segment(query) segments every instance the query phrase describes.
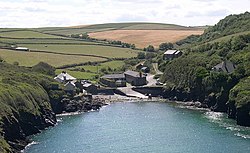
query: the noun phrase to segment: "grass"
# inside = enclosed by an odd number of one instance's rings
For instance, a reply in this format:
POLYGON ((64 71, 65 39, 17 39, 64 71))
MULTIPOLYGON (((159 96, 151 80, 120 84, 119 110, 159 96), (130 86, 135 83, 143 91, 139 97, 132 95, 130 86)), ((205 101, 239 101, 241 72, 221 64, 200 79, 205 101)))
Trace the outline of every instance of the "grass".
POLYGON ((82 79, 95 80, 94 78, 97 74, 89 72, 85 72, 75 71, 67 69, 57 69, 56 72, 56 74, 59 74, 63 71, 65 71, 72 76, 78 79, 82 79))
POLYGON ((0 36, 3 37, 18 38, 62 38, 62 37, 51 35, 41 33, 33 31, 25 30, 21 31, 16 31, 4 32, 0 32, 0 36))
POLYGON ((45 53, 26 52, 18 51, 14 51, 10 50, 0 49, 0 57, 1 57, 6 61, 9 63, 17 62, 22 66, 32 66, 42 61, 47 63, 56 67, 59 66, 70 64, 82 63, 90 61, 92 62, 95 61, 101 61, 106 60, 102 58, 83 56, 76 56, 64 55, 60 55, 45 53))
POLYGON ((132 30, 163 30, 163 29, 167 30, 171 29, 184 30, 205 29, 203 28, 196 28, 188 27, 177 25, 172 24, 152 23, 145 23, 141 22, 137 23, 135 22, 131 22, 133 23, 110 23, 104 24, 86 25, 82 25, 65 28, 40 28, 36 30, 42 31, 41 30, 48 33, 59 34, 66 35, 75 34, 86 33, 97 32, 115 30, 119 30, 123 29, 132 30))
POLYGON ((92 29, 76 28, 69 28, 67 29, 61 29, 49 31, 45 31, 46 33, 57 34, 66 35, 68 36, 72 34, 79 34, 83 33, 96 32, 103 31, 112 30, 115 28, 110 28, 96 29, 92 29))
POLYGON ((220 42, 224 41, 225 42, 229 40, 233 37, 241 35, 248 34, 250 33, 250 31, 246 31, 244 32, 237 33, 235 34, 229 35, 222 37, 219 38, 211 41, 208 43, 220 42))
POLYGON ((125 64, 124 61, 111 61, 109 62, 101 63, 100 65, 96 66, 89 65, 76 67, 77 68, 82 68, 86 71, 91 71, 89 72, 98 73, 96 72, 100 71, 100 69, 104 68, 108 69, 109 66, 111 69, 118 69, 120 68, 125 64))
POLYGON ((4 38, 0 38, 0 42, 4 43, 13 44, 42 44, 71 44, 98 44, 94 42, 88 42, 83 40, 69 39, 49 38, 47 39, 41 38, 27 39, 29 38, 19 39, 14 39, 4 38))
POLYGON ((97 45, 52 45, 30 44, 26 44, 25 47, 27 47, 33 50, 38 50, 49 51, 58 53, 62 53, 81 54, 96 55, 111 58, 125 58, 136 57, 138 53, 138 51, 132 50, 133 49, 114 47, 97 45))

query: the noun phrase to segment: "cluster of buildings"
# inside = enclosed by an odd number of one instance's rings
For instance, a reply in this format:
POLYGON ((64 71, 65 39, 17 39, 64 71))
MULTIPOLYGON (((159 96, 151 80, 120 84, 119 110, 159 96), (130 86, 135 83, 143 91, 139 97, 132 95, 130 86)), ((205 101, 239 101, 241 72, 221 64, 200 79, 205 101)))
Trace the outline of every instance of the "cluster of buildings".
POLYGON ((76 93, 76 89, 77 89, 81 90, 79 92, 87 94, 88 93, 95 94, 97 91, 97 87, 96 85, 91 83, 90 81, 86 80, 78 80, 72 76, 67 73, 68 72, 63 71, 61 74, 57 75, 54 79, 59 82, 64 84, 64 91, 73 95, 76 93))
MULTIPOLYGON (((115 88, 116 87, 126 87, 126 83, 130 83, 133 86, 142 86, 147 84, 146 75, 144 74, 145 73, 128 70, 126 72, 118 74, 113 74, 105 75, 100 78, 100 82, 103 86, 115 88)), ((61 83, 64 84, 64 91, 67 93, 74 95, 78 89, 79 92, 89 94, 87 93, 93 94, 97 94, 98 90, 98 86, 94 84, 87 80, 78 80, 66 72, 64 70, 62 73, 58 75, 54 78, 56 81, 61 83)))
POLYGON ((129 70, 123 73, 117 74, 113 74, 105 75, 100 78, 100 82, 106 86, 111 87, 125 87, 126 85, 126 83, 130 83, 133 86, 142 86, 147 84, 146 75, 144 73, 140 72, 138 72, 129 70))

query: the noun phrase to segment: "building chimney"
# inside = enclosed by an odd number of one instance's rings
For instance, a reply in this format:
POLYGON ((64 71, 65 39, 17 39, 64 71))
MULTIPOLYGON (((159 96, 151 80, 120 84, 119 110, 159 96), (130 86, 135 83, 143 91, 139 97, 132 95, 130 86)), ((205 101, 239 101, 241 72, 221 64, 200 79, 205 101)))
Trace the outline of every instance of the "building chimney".
POLYGON ((64 74, 63 77, 63 81, 66 81, 66 74, 64 74))

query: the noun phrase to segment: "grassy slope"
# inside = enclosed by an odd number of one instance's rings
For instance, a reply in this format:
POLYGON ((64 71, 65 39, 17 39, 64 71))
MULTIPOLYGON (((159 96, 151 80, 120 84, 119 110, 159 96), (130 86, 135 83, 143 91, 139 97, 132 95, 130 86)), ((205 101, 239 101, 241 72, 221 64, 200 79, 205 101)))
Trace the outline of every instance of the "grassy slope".
POLYGON ((121 29, 128 30, 139 30, 137 29, 144 30, 167 30, 171 29, 180 30, 190 30, 199 29, 203 29, 205 28, 201 28, 187 27, 178 25, 170 24, 154 23, 138 22, 140 23, 133 22, 129 23, 115 23, 99 24, 84 26, 80 26, 73 28, 73 27, 57 29, 58 28, 52 29, 54 28, 42 30, 47 33, 60 34, 66 35, 83 33, 98 32, 102 31, 117 30, 123 30, 121 29))
POLYGON ((99 70, 103 68, 109 69, 108 68, 108 67, 112 69, 117 69, 122 67, 125 63, 122 61, 112 61, 108 62, 102 63, 100 65, 96 66, 90 66, 92 65, 85 66, 81 66, 77 68, 84 68, 84 70, 89 71, 95 73, 97 73, 97 69, 99 70))
MULTIPOLYGON (((50 77, 30 71, 28 69, 15 66, 5 63, 0 63, 0 78, 2 78, 0 81, 0 135, 0 152, 10 152, 10 147, 2 137, 3 119, 5 117, 11 122, 13 122, 13 117, 16 121, 22 118, 24 119, 26 116, 18 117, 20 112, 26 113, 30 115, 40 116, 45 109, 51 110, 49 102, 48 96, 44 89, 39 83, 39 81, 49 83, 53 81, 50 77), (15 111, 15 115, 13 114, 15 111), (10 120, 12 117, 12 121, 10 120)), ((18 135, 13 135, 14 138, 18 135)), ((35 123, 28 123, 31 124, 37 124, 35 123)), ((5 126, 10 126, 9 124, 5 126)), ((17 128, 19 127, 14 127, 17 128)))
POLYGON ((115 47, 106 46, 92 45, 47 45, 47 47, 44 46, 46 45, 32 44, 26 44, 25 46, 33 50, 37 50, 50 51, 60 53, 67 53, 80 54, 97 55, 106 57, 111 58, 126 58, 133 57, 137 56, 138 51, 133 50, 131 49, 115 47))
POLYGON ((44 53, 28 52, 16 51, 10 50, 0 49, 0 57, 1 57, 6 61, 9 63, 18 62, 22 66, 32 66, 42 61, 54 66, 60 66, 70 64, 84 63, 89 61, 93 62, 94 61, 102 61, 106 59, 101 58, 84 56, 80 56, 62 55, 52 54, 44 53))
POLYGON ((62 38, 62 37, 50 35, 37 32, 33 31, 26 30, 28 31, 22 30, 24 31, 12 31, 4 32, 0 32, 0 36, 3 37, 19 38, 62 38))
POLYGON ((93 44, 99 44, 94 42, 89 42, 81 40, 67 39, 69 38, 64 39, 60 38, 61 39, 55 38, 46 38, 48 39, 40 38, 36 38, 32 39, 26 38, 21 39, 7 38, 0 38, 0 42, 7 44, 45 44, 43 43, 52 44, 91 44, 95 45, 93 44))

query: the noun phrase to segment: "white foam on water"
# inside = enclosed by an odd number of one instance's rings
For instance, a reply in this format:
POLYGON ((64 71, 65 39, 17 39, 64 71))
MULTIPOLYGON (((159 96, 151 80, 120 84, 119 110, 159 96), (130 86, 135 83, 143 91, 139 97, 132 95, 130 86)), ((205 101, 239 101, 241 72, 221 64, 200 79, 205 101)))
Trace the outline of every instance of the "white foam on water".
POLYGON ((213 122, 220 121, 224 115, 224 113, 219 112, 215 112, 209 111, 207 112, 205 112, 205 114, 206 118, 207 118, 213 122))
POLYGON ((21 153, 22 153, 28 148, 33 145, 40 144, 37 142, 33 141, 30 143, 26 146, 25 145, 25 149, 21 150, 21 153))
POLYGON ((245 139, 250 139, 250 135, 246 135, 238 132, 237 133, 233 135, 240 137, 241 137, 245 139))

